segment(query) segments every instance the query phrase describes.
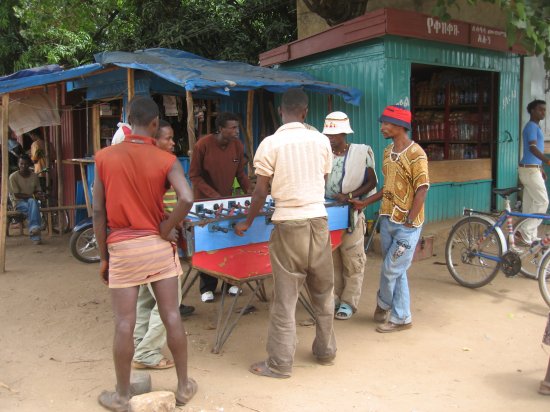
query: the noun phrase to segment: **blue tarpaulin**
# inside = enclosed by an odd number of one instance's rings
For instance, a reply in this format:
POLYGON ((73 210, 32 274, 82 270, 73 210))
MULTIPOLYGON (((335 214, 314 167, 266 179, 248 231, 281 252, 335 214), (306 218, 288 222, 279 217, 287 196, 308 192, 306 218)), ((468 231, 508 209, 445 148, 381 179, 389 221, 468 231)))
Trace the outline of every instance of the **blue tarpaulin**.
POLYGON ((279 94, 290 88, 302 87, 307 91, 339 95, 348 103, 359 105, 361 94, 360 90, 331 83, 316 80, 306 73, 258 67, 244 63, 212 60, 187 52, 179 50, 157 48, 133 52, 104 52, 94 55, 96 63, 65 70, 56 65, 52 65, 23 70, 0 78, 0 94, 73 79, 104 69, 111 65, 145 71, 153 74, 191 92, 205 92, 229 95, 231 91, 244 91, 262 88, 279 94))
POLYGON ((361 92, 356 89, 317 80, 305 73, 264 68, 243 63, 211 60, 188 52, 170 49, 157 48, 133 52, 104 52, 94 55, 96 62, 105 66, 112 64, 121 67, 141 70, 150 72, 189 91, 208 91, 229 96, 231 91, 243 91, 262 88, 272 92, 280 93, 290 88, 301 87, 308 91, 341 95, 346 102, 356 105, 360 102, 361 92))
POLYGON ((79 77, 102 69, 100 64, 95 63, 66 70, 63 70, 57 65, 44 66, 32 69, 23 70, 0 78, 0 94, 21 90, 32 87, 45 85, 79 77))

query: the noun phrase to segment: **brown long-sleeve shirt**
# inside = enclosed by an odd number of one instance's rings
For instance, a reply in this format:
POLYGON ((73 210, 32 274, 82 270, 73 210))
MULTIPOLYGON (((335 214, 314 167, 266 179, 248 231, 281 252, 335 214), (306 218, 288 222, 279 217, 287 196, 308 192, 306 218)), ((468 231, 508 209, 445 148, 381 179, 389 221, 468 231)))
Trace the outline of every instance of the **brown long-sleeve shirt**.
POLYGON ((250 184, 244 169, 245 164, 243 143, 237 139, 232 139, 224 151, 216 141, 215 135, 211 134, 202 137, 196 144, 193 151, 189 172, 189 177, 192 183, 195 200, 232 196, 233 183, 235 176, 246 194, 249 190, 250 184))

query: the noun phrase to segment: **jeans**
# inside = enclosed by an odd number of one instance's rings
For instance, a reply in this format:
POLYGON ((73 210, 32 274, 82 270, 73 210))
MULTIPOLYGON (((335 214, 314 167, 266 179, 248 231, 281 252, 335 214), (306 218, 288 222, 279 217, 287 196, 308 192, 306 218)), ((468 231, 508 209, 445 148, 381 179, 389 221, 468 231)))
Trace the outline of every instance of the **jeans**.
MULTIPOLYGON (((37 201, 32 198, 24 200, 18 200, 15 207, 16 211, 20 212, 26 215, 29 222, 29 231, 31 231, 35 228, 41 228, 41 219, 39 206, 37 201)), ((41 240, 40 231, 38 231, 38 234, 34 236, 30 236, 31 240, 41 240)))
POLYGON ((387 310, 391 309, 389 321, 395 324, 406 324, 412 322, 412 318, 410 308, 410 297, 407 276, 407 270, 411 264, 416 246, 422 229, 414 227, 410 228, 404 225, 391 222, 387 216, 382 216, 380 220, 380 229, 382 248, 383 259, 384 258, 381 270, 380 285, 377 298, 377 302, 380 308, 387 310))

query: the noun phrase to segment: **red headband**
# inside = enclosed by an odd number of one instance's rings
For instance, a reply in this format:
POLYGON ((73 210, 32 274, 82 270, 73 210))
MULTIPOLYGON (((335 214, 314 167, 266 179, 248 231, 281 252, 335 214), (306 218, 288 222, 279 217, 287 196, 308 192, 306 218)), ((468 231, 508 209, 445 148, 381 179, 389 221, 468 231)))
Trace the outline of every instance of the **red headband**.
POLYGON ((382 116, 395 119, 410 124, 411 120, 411 112, 408 110, 395 106, 389 106, 383 111, 382 116))

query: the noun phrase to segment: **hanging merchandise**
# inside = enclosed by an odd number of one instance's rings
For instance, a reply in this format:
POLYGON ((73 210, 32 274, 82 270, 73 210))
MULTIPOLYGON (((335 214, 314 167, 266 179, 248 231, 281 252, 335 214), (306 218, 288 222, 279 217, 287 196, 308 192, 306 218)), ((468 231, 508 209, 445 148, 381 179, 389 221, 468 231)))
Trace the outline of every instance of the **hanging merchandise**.
POLYGON ((176 96, 170 96, 164 95, 163 98, 163 103, 165 111, 165 115, 169 117, 172 116, 178 116, 178 110, 177 105, 176 96))

